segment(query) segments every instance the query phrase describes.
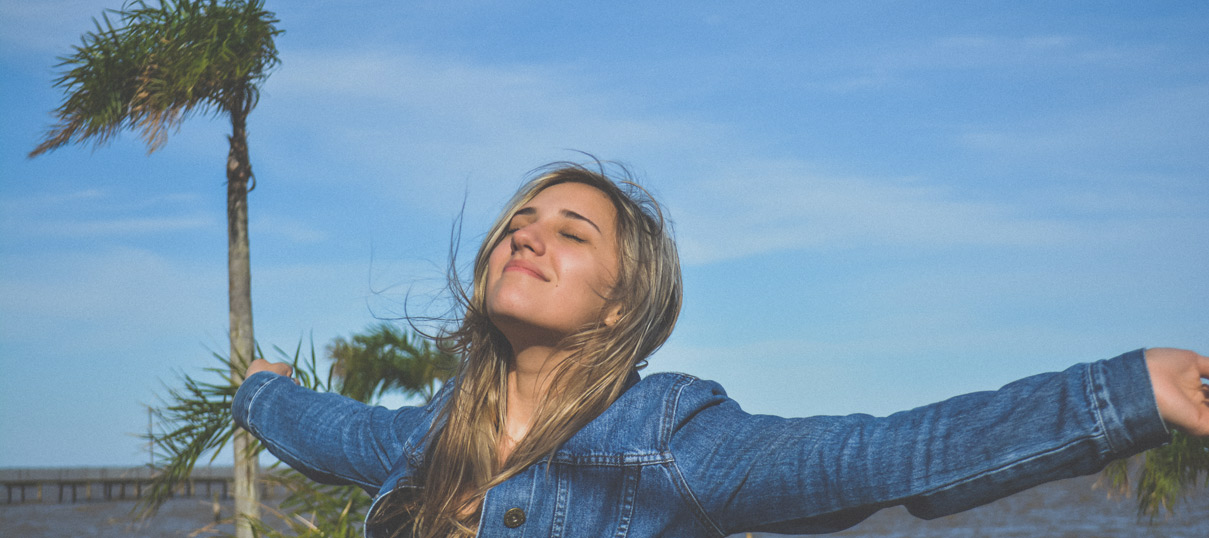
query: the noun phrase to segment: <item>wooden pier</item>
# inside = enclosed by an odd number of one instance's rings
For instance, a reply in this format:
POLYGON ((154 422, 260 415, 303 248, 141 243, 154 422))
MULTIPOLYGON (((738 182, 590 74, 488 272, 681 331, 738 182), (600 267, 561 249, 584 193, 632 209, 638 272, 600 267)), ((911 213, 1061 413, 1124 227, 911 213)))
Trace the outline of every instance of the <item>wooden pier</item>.
MULTIPOLYGON (((139 499, 149 487, 155 471, 147 467, 122 468, 116 467, 83 467, 79 468, 46 468, 0 469, 0 484, 4 485, 6 504, 31 503, 69 503, 93 501, 110 501, 139 499)), ((183 482, 172 495, 179 497, 203 496, 209 498, 227 499, 233 486, 233 472, 231 466, 221 467, 198 467, 194 469, 189 479, 183 482)))

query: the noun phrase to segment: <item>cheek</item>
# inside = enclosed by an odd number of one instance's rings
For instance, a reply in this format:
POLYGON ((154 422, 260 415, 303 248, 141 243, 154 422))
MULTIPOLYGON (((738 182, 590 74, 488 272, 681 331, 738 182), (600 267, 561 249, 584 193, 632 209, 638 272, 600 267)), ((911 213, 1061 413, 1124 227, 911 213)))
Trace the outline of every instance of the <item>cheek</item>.
POLYGON ((581 284, 579 291, 583 296, 582 300, 594 307, 603 305, 611 294, 615 280, 614 272, 599 260, 587 260, 577 267, 578 280, 581 284))
POLYGON ((498 246, 492 250, 488 258, 485 278, 483 281, 485 296, 487 302, 486 306, 490 307, 493 293, 500 278, 503 265, 507 263, 508 257, 506 250, 498 246))
POLYGON ((507 263, 510 254, 509 250, 502 240, 490 252, 487 261, 487 278, 489 282, 498 277, 502 268, 503 264, 507 263))

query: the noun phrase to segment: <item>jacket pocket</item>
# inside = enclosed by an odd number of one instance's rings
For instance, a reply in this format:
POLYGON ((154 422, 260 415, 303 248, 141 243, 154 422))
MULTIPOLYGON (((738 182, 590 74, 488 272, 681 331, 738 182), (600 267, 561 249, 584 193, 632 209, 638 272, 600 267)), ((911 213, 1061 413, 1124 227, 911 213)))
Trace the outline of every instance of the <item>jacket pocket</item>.
POLYGON ((558 477, 555 494, 555 512, 551 533, 552 537, 564 538, 590 536, 625 538, 629 536, 635 507, 640 475, 640 466, 630 465, 590 465, 556 464, 558 477))

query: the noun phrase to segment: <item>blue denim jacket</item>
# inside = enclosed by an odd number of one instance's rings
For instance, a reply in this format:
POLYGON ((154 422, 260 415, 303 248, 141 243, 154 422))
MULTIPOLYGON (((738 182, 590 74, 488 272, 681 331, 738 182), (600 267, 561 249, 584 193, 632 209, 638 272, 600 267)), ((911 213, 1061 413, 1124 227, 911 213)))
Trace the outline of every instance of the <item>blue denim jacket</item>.
MULTIPOLYGON (((791 419, 746 413, 715 383, 680 374, 654 374, 632 385, 615 403, 545 460, 490 490, 484 499, 478 537, 487 537, 722 536, 745 531, 793 534, 833 532, 852 526, 881 508, 901 504, 918 517, 933 518, 968 509, 1047 481, 1097 472, 1108 462, 1165 443, 1170 437, 1158 413, 1141 349, 1116 358, 1022 379, 995 391, 974 393, 882 418, 863 415, 791 419)), ((357 484, 375 495, 374 511, 387 494, 414 492, 416 473, 424 464, 427 432, 454 383, 448 383, 430 405, 391 410, 301 388, 285 377, 260 372, 246 379, 233 401, 235 421, 261 439, 272 453, 310 478, 323 482, 357 484)), ((370 538, 389 537, 389 529, 366 528, 370 538)))

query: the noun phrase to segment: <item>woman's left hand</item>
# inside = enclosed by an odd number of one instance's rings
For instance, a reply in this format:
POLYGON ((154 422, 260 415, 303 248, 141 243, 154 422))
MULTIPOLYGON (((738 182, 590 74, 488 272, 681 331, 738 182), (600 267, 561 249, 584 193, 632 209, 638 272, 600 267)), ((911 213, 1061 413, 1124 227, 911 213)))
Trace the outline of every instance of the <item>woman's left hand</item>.
POLYGON ((1153 348, 1145 350, 1145 357, 1160 414, 1167 424, 1195 436, 1209 436, 1209 386, 1204 383, 1203 378, 1209 378, 1209 358, 1188 350, 1165 348, 1153 348))

